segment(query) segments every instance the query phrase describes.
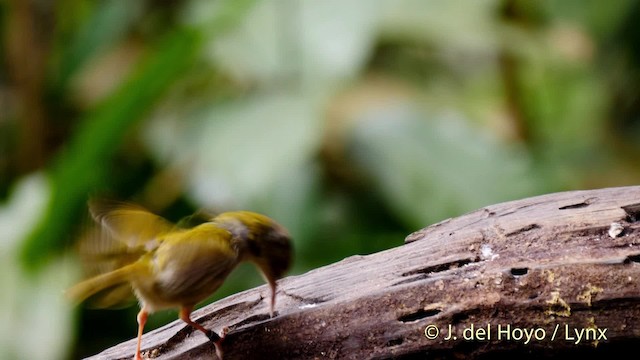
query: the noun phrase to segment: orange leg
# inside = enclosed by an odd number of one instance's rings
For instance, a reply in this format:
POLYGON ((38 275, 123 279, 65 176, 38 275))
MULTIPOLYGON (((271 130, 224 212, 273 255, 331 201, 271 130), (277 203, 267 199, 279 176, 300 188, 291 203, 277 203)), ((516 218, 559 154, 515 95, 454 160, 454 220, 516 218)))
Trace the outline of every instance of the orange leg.
POLYGON ((269 281, 269 285, 271 289, 271 295, 270 312, 270 316, 272 319, 274 315, 276 296, 276 282, 274 281, 269 281))
POLYGON ((137 321, 139 325, 138 328, 137 347, 136 349, 135 360, 142 360, 141 351, 141 340, 143 332, 144 327, 146 323, 148 317, 148 313, 144 307, 143 306, 137 316, 137 321))
POLYGON ((181 307, 179 316, 181 320, 198 330, 205 334, 215 345, 216 351, 217 356, 221 359, 223 358, 223 353, 221 345, 225 335, 226 331, 224 329, 221 337, 220 335, 211 330, 208 330, 199 324, 192 321, 190 317, 192 310, 192 306, 185 306, 181 307))

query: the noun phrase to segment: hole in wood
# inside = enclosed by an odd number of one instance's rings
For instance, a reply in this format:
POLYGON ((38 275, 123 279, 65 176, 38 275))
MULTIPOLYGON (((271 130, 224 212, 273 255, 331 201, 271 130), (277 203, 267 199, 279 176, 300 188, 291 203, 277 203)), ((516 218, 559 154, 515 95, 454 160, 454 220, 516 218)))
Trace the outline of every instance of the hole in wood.
MULTIPOLYGON (((428 275, 423 274, 419 274, 421 275, 409 278, 393 283, 392 286, 395 286, 402 285, 414 282, 421 281, 428 278, 428 275)), ((404 276, 406 276, 406 274, 401 274, 404 276)))
POLYGON ((510 271, 511 275, 516 276, 522 276, 527 274, 529 270, 527 267, 514 267, 516 268, 511 268, 510 271))
MULTIPOLYGON (((234 328, 238 328, 247 324, 259 322, 268 320, 271 318, 269 314, 258 314, 249 317, 233 325, 234 328)), ((274 311, 274 318, 278 315, 277 311, 274 311)))
POLYGON ((434 316, 441 312, 441 310, 439 309, 419 309, 419 310, 413 313, 405 315, 399 317, 398 320, 404 323, 417 321, 428 317, 434 316))
POLYGON ((537 224, 533 223, 534 224, 530 224, 524 227, 514 231, 507 234, 505 235, 507 236, 511 236, 519 234, 530 231, 530 230, 539 229, 541 226, 537 224))
POLYGON ((633 204, 621 207, 626 212, 627 216, 625 220, 628 222, 635 222, 640 221, 640 203, 636 204, 633 204))
POLYGON ((265 297, 260 296, 253 301, 245 301, 234 303, 224 307, 217 311, 206 314, 198 318, 198 321, 202 321, 200 322, 211 320, 215 318, 219 318, 221 316, 226 313, 235 312, 245 312, 261 303, 265 297))
POLYGON ((402 276, 407 276, 419 274, 427 274, 441 272, 461 267, 465 265, 479 261, 479 258, 467 258, 434 265, 419 269, 403 273, 402 276))
POLYGON ((395 346, 400 345, 404 342, 404 339, 402 338, 398 338, 394 339, 387 341, 386 346, 387 347, 395 346))
POLYGON ((634 255, 630 255, 626 257, 623 263, 625 264, 636 263, 640 263, 640 254, 636 254, 634 255))
POLYGON ((469 314, 466 312, 459 312, 461 313, 457 313, 452 316, 452 323, 455 324, 465 321, 468 319, 469 319, 469 314))
POLYGON ((589 198, 579 203, 563 206, 558 209, 560 210, 575 209, 579 208, 583 208, 588 206, 594 202, 595 198, 589 198))
POLYGON ((308 297, 302 296, 282 290, 280 291, 287 296, 292 298, 303 303, 307 306, 317 306, 317 305, 326 301, 327 300, 319 297, 308 297))

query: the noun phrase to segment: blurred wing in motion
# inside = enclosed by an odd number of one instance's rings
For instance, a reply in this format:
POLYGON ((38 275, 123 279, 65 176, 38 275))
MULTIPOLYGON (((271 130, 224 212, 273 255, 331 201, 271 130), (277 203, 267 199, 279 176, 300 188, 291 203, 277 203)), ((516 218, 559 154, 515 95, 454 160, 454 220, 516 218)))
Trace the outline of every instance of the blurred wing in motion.
MULTIPOLYGON (((125 244, 111 236, 109 232, 94 224, 92 224, 81 236, 77 244, 77 253, 79 254, 83 272, 86 278, 90 278, 111 272, 134 262, 140 258, 144 253, 142 248, 134 249, 130 248, 125 244)), ((124 283, 102 289, 89 297, 87 304, 89 307, 100 308, 116 308, 128 306, 135 301, 135 297, 128 283, 124 283)))
MULTIPOLYGON (((123 202, 99 199, 91 199, 89 203, 89 211, 98 226, 91 226, 82 236, 78 244, 78 248, 85 275, 90 278, 99 276, 113 272, 133 263, 146 253, 153 250, 158 246, 162 236, 175 228, 173 224, 161 217, 154 214, 139 206, 123 202)), ((135 301, 135 297, 128 282, 112 284, 92 293, 88 298, 89 307, 105 308, 124 307, 135 301)))
POLYGON ((112 237, 122 242, 132 249, 136 249, 141 248, 149 251, 157 247, 159 239, 162 235, 167 233, 176 228, 175 225, 161 217, 152 213, 141 207, 133 204, 107 200, 102 200, 92 199, 89 203, 89 209, 92 216, 96 222, 109 232, 112 237))

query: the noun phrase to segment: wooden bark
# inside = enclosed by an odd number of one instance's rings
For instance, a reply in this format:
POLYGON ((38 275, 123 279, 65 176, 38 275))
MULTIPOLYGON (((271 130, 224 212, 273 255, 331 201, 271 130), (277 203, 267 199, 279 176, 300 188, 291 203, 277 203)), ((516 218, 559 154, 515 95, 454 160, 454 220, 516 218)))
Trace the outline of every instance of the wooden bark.
MULTIPOLYGON (((196 311, 193 317, 206 327, 219 331, 224 325, 230 329, 224 343, 225 359, 271 358, 276 359, 360 359, 487 358, 502 354, 529 358, 575 355, 614 355, 637 354, 640 338, 640 186, 557 193, 489 206, 474 212, 438 223, 409 235, 401 246, 367 256, 353 256, 334 264, 281 280, 277 297, 277 316, 268 316, 268 289, 263 286, 231 296, 196 311), (433 340, 425 337, 425 329, 431 334, 440 333, 433 340)), ((159 359, 215 359, 214 346, 200 333, 177 321, 144 335, 143 348, 148 356, 159 359)), ((94 359, 132 358, 136 340, 130 340, 96 355, 94 359)))

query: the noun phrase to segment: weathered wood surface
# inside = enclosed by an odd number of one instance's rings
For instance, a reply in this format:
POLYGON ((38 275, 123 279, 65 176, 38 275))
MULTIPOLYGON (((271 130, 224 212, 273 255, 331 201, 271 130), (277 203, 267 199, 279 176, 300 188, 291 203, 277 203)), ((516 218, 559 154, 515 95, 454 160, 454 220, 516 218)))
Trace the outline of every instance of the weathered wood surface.
MULTIPOLYGON (((340 262, 280 281, 275 318, 268 317, 268 290, 264 286, 231 296, 196 311, 193 317, 204 326, 218 331, 225 325, 230 330, 224 343, 226 359, 270 358, 275 359, 400 359, 445 358, 481 358, 504 354, 531 357, 590 354, 613 355, 637 354, 640 341, 640 186, 552 194, 490 206, 460 217, 438 223, 408 236, 404 245, 368 256, 352 256, 340 262), (623 226, 621 234, 609 233, 613 222, 623 226), (425 328, 430 334, 439 333, 435 340, 425 337, 425 328)), ((203 335, 177 321, 143 336, 143 348, 148 356, 159 359, 214 359, 215 350, 203 335)), ((130 340, 96 355, 94 359, 132 358, 136 341, 130 340)))

